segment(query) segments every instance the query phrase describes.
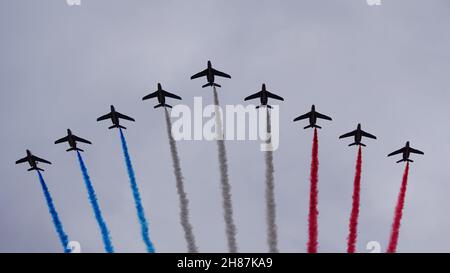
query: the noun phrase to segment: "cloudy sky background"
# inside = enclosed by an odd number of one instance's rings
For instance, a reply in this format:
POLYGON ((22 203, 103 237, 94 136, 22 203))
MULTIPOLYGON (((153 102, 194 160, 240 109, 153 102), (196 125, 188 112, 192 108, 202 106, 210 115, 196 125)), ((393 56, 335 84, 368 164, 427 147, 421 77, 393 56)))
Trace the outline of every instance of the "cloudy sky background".
MULTIPOLYGON (((5 0, 0 2, 0 117, 2 126, 0 168, 2 174, 0 193, 0 252, 60 252, 61 248, 53 226, 35 173, 27 173, 25 165, 15 166, 14 161, 24 156, 25 148, 52 161, 44 174, 70 240, 80 241, 83 252, 103 252, 100 234, 88 200, 75 153, 65 153, 66 146, 52 144, 69 129, 95 143, 84 154, 116 252, 144 252, 117 130, 107 130, 108 123, 97 123, 96 118, 109 110, 109 105, 114 104, 119 112, 136 117, 136 124, 127 124, 126 134, 154 244, 158 252, 185 252, 186 247, 178 215, 178 201, 162 110, 153 110, 154 102, 142 102, 140 98, 156 89, 156 83, 161 82, 166 90, 181 94, 186 105, 192 105, 194 96, 203 96, 204 104, 212 102, 212 90, 200 88, 204 80, 191 81, 188 77, 204 68, 208 59, 220 70, 230 73, 234 78, 221 80, 220 99, 222 104, 242 103, 245 96, 260 90, 261 83, 265 82, 270 90, 284 97, 286 101, 280 104, 280 147, 275 153, 275 176, 280 250, 284 252, 304 252, 306 248, 310 158, 312 131, 302 129, 304 125, 291 122, 293 118, 308 111, 311 104, 315 103, 319 111, 334 118, 333 122, 321 122, 324 128, 319 134, 319 252, 345 252, 352 193, 356 148, 346 147, 351 140, 339 141, 338 136, 355 128, 359 121, 367 131, 380 137, 377 141, 367 140, 364 151, 359 234, 357 250, 365 253, 368 241, 378 241, 386 248, 403 168, 394 158, 385 158, 388 153, 403 146, 406 140, 426 153, 412 165, 398 250, 402 252, 450 252, 450 171, 450 107, 450 32, 450 3, 446 0, 385 0, 382 6, 369 7, 364 0, 266 1, 189 1, 83 0, 80 7, 69 7, 64 0, 5 0)), ((181 141, 178 145, 191 211, 191 218, 199 249, 205 252, 227 251, 221 204, 216 143, 203 141, 181 141)), ((227 142, 239 251, 245 252, 267 252, 264 193, 264 158, 257 141, 227 142)))

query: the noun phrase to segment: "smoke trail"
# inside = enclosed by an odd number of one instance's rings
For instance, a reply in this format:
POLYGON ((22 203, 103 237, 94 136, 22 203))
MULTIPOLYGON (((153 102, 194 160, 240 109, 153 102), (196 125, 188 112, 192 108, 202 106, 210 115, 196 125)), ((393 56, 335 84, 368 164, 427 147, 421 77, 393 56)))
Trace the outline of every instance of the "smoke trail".
POLYGON ((349 226, 349 231, 347 251, 349 253, 353 253, 355 252, 357 236, 357 231, 359 211, 360 197, 360 187, 361 173, 362 157, 362 153, 361 146, 359 146, 356 165, 356 169, 354 181, 354 189, 352 199, 352 208, 349 226))
POLYGON ((176 186, 180 204, 180 221, 185 233, 185 238, 187 242, 188 252, 193 253, 197 253, 198 251, 192 226, 189 219, 189 207, 188 209, 189 201, 187 195, 184 189, 183 175, 182 174, 179 155, 178 154, 176 143, 173 137, 171 130, 172 126, 171 122, 167 108, 165 108, 165 117, 167 130, 172 158, 172 162, 175 176, 176 180, 176 186))
POLYGON ((42 187, 49 211, 51 215, 53 223, 57 232, 65 253, 70 253, 70 249, 68 247, 68 237, 65 232, 63 228, 63 226, 60 220, 57 212, 54 206, 53 200, 43 177, 40 171, 39 170, 37 171, 40 183, 42 187))
POLYGON ((404 172, 402 180, 402 183, 395 211, 394 222, 393 220, 391 235, 390 234, 390 239, 387 251, 389 253, 395 253, 397 248, 398 241, 401 221, 403 212, 404 205, 406 192, 407 188, 407 184, 409 169, 409 162, 407 162, 404 172))
MULTIPOLYGON (((270 148, 265 152, 266 174, 266 198, 267 220, 267 237, 269 248, 269 252, 274 253, 278 253, 278 246, 277 248, 278 241, 277 236, 276 213, 276 205, 274 193, 274 174, 273 153, 270 148)), ((270 134, 271 130, 271 123, 269 110, 267 108, 267 128, 267 133, 270 134)), ((271 140, 270 138, 265 142, 269 145, 271 145, 271 140)))
POLYGON ((121 142, 124 156, 128 173, 130 180, 131 187, 139 221, 141 226, 141 232, 142 238, 144 242, 149 253, 154 253, 155 251, 154 247, 149 237, 149 233, 148 224, 145 215, 144 209, 141 202, 141 199, 137 183, 135 177, 134 169, 133 168, 128 150, 127 143, 125 137, 121 128, 119 128, 121 142))
POLYGON ((231 186, 229 183, 227 158, 225 144, 223 139, 222 124, 221 114, 219 108, 219 104, 218 95, 215 87, 213 87, 215 110, 215 117, 217 137, 217 143, 219 156, 219 160, 221 180, 222 195, 223 199, 224 218, 226 225, 226 232, 228 243, 228 248, 231 253, 237 253, 236 228, 234 224, 233 217, 233 213, 231 191, 231 186))
POLYGON ((90 202, 92 207, 101 232, 104 245, 105 251, 109 253, 113 253, 114 251, 109 234, 109 232, 105 222, 104 221, 97 199, 95 191, 92 184, 86 167, 81 155, 79 151, 77 151, 77 155, 80 167, 88 194, 90 202))
POLYGON ((314 128, 314 134, 312 148, 312 154, 310 176, 310 199, 309 212, 308 227, 309 237, 307 245, 307 253, 317 253, 318 241, 317 243, 318 235, 318 219, 317 221, 318 213, 318 207, 317 209, 318 201, 318 169, 319 165, 318 156, 318 139, 317 128, 314 128))

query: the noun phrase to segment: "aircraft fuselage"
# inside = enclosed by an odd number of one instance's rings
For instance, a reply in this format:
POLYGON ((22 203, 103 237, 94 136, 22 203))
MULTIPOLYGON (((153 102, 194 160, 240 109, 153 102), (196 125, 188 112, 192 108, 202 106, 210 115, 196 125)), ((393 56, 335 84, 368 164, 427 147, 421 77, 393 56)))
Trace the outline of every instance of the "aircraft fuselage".
POLYGON ((360 144, 362 139, 362 133, 360 129, 359 128, 356 132, 354 139, 356 144, 360 144))
POLYGON ((260 99, 261 105, 267 105, 268 101, 268 98, 267 91, 264 89, 263 88, 260 99))
POLYGON ((211 63, 208 61, 207 73, 206 74, 207 79, 208 83, 214 83, 215 78, 214 75, 211 63))
POLYGON ((405 160, 409 159, 411 151, 410 153, 410 151, 409 140, 406 144, 406 146, 404 150, 402 155, 404 160, 405 160))
POLYGON ((315 111, 312 111, 310 116, 309 117, 309 122, 311 126, 312 126, 316 125, 317 119, 317 115, 316 117, 315 111))
POLYGON ((115 125, 119 125, 119 118, 117 116, 115 111, 112 111, 111 114, 111 119, 113 124, 115 125))
POLYGON ((158 97, 157 95, 158 99, 158 102, 163 105, 165 104, 165 97, 162 91, 163 90, 158 90, 158 97))
POLYGON ((32 168, 37 168, 37 163, 34 159, 32 154, 28 149, 27 152, 27 160, 29 164, 32 168))
POLYGON ((70 147, 73 148, 77 148, 77 145, 75 140, 74 139, 72 134, 70 130, 69 129, 68 136, 68 142, 70 147))

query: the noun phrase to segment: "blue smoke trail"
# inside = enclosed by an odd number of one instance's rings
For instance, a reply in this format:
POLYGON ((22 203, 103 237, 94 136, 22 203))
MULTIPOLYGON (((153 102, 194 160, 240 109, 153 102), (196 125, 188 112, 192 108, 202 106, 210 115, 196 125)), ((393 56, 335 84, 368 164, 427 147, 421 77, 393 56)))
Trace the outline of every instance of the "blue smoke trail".
POLYGON ((42 187, 51 217, 57 232, 65 253, 70 253, 70 249, 68 247, 68 237, 65 232, 62 225, 57 212, 54 206, 53 200, 43 177, 40 171, 38 170, 37 172, 39 177, 40 183, 42 187))
POLYGON ((131 187, 139 220, 141 227, 141 232, 142 238, 146 246, 149 253, 154 253, 155 251, 154 247, 149 237, 149 233, 148 224, 145 216, 144 209, 142 205, 139 191, 135 177, 135 175, 128 150, 127 143, 125 137, 121 128, 119 128, 120 135, 123 152, 128 173, 130 180, 131 187))
POLYGON ((92 207, 94 211, 95 216, 101 231, 105 250, 108 253, 113 253, 114 251, 109 234, 108 229, 102 215, 97 199, 95 191, 93 187, 86 167, 81 155, 79 151, 77 153, 78 159, 88 193, 90 202, 92 207))

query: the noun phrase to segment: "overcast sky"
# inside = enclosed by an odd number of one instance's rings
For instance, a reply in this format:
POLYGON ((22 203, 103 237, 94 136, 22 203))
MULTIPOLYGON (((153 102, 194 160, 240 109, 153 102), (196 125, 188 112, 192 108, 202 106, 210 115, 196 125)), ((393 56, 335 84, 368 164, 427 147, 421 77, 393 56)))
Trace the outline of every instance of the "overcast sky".
MULTIPOLYGON (((71 128, 75 134, 93 141, 84 156, 117 252, 144 252, 117 130, 107 130, 108 123, 97 123, 95 118, 108 112, 111 103, 119 111, 134 117, 137 123, 127 123, 126 135, 151 232, 151 238, 158 252, 185 252, 186 246, 179 220, 178 201, 162 109, 153 110, 154 101, 141 102, 143 96, 155 90, 158 81, 167 89, 182 96, 186 105, 193 105, 194 96, 202 96, 205 104, 212 103, 212 90, 200 88, 204 80, 191 81, 188 77, 204 68, 210 59, 216 68, 232 75, 232 79, 219 79, 221 104, 243 103, 243 97, 260 90, 261 83, 286 99, 280 105, 280 147, 274 154, 279 247, 282 252, 302 252, 306 251, 309 178, 312 131, 302 129, 306 124, 292 123, 293 118, 308 111, 313 102, 319 111, 333 117, 333 122, 321 121, 323 128, 319 133, 319 252, 345 252, 351 204, 356 148, 346 146, 352 140, 338 140, 338 136, 354 129, 359 121, 365 130, 378 136, 378 140, 365 140, 368 147, 363 149, 363 164, 360 221, 357 250, 365 253, 368 241, 377 241, 386 249, 404 164, 394 164, 400 158, 385 158, 388 153, 403 146, 406 141, 426 153, 412 164, 398 250, 402 252, 450 252, 450 171, 450 76, 450 2, 446 0, 385 0, 381 6, 368 6, 365 0, 263 1, 189 1, 81 0, 81 6, 68 6, 64 0, 5 0, 0 2, 0 113, 1 125, 0 252, 61 252, 61 247, 49 215, 37 176, 24 165, 16 166, 14 162, 25 155, 25 148, 53 162, 44 174, 69 239, 79 241, 84 252, 103 252, 101 237, 90 206, 75 154, 65 152, 66 146, 52 144, 71 128)), ((227 251, 222 213, 216 143, 206 141, 179 141, 178 146, 191 210, 192 222, 200 251, 209 252, 227 251)), ((257 141, 228 141, 227 146, 239 250, 243 252, 267 252, 264 192, 264 156, 257 141)))

